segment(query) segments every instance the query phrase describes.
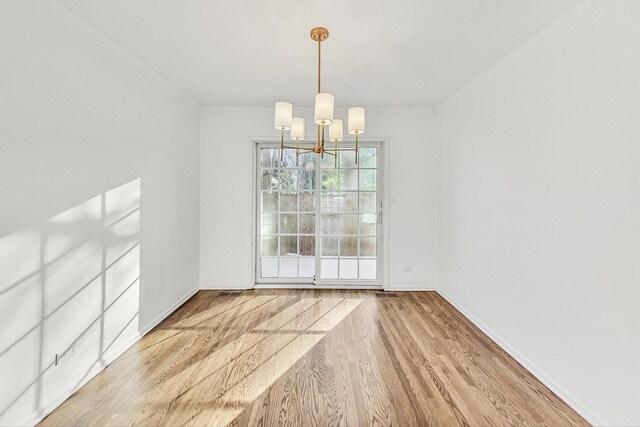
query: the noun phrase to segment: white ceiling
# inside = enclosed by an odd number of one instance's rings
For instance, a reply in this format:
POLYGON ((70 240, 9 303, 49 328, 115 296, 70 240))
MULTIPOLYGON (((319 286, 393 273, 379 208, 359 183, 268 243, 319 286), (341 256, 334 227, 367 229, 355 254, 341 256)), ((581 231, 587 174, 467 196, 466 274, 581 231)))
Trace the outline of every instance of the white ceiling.
POLYGON ((276 100, 289 100, 300 106, 311 106, 316 89, 317 47, 308 34, 313 26, 323 26, 329 29, 330 37, 323 45, 323 90, 335 94, 337 106, 362 105, 368 107, 430 107, 436 105, 537 32, 580 0, 225 0, 59 0, 59 2, 158 73, 204 105, 233 106, 271 106, 276 100))

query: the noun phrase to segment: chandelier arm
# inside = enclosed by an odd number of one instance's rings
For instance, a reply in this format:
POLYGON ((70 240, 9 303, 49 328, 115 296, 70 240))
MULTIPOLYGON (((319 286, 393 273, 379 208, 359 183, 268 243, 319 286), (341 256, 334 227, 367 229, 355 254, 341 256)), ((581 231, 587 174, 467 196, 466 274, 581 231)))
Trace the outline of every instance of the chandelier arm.
POLYGON ((355 163, 357 166, 358 162, 358 133, 356 133, 355 151, 355 163))
POLYGON ((281 143, 280 154, 280 158, 281 162, 283 161, 284 143, 284 129, 281 129, 281 143))
POLYGON ((323 158, 323 154, 325 150, 324 149, 324 129, 325 127, 323 123, 322 127, 322 131, 321 148, 321 158, 323 158))

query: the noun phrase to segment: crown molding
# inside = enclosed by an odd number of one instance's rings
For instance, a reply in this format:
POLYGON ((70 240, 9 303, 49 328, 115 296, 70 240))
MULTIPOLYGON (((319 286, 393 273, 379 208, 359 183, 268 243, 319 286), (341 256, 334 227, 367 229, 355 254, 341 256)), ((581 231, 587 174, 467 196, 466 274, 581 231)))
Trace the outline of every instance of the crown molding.
POLYGON ((430 115, 435 115, 435 110, 431 107, 366 107, 367 111, 379 113, 422 113, 430 115))
MULTIPOLYGON (((274 107, 254 106, 202 106, 202 114, 207 114, 221 112, 272 112, 274 107)), ((414 108, 410 107, 365 107, 368 112, 379 113, 423 113, 431 116, 435 116, 435 111, 433 108, 425 107, 418 107, 414 108)), ((306 106, 302 106, 298 107, 294 107, 296 110, 306 112, 304 113, 313 112, 314 107, 306 106)), ((336 107, 336 111, 347 111, 348 107, 336 107)))
POLYGON ((252 106, 203 106, 201 111, 203 115, 204 114, 220 112, 266 112, 273 111, 274 107, 252 106))
POLYGON ((586 11, 601 6, 607 2, 607 0, 582 0, 572 7, 513 50, 458 89, 436 105, 433 109, 436 113, 447 105, 491 75, 497 72, 550 36, 557 31, 565 27, 574 21, 586 11))
POLYGON ((89 39, 112 53, 117 58, 128 65, 151 81, 166 92, 181 100, 186 106, 197 111, 201 109, 202 105, 192 97, 125 50, 102 33, 78 16, 67 9, 56 0, 37 0, 37 4, 57 18, 75 30, 81 33, 89 39))

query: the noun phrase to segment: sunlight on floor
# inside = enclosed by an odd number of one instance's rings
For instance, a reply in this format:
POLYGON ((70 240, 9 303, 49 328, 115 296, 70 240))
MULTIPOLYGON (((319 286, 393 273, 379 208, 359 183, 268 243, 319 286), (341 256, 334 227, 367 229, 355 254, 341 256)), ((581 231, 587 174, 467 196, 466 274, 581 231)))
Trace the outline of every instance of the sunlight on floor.
MULTIPOLYGON (((210 353, 202 360, 172 377, 164 387, 179 384, 198 372, 211 372, 181 393, 178 400, 173 401, 174 410, 179 412, 198 408, 190 424, 228 425, 284 374, 302 358, 361 303, 362 299, 328 298, 302 298, 271 318, 244 332, 241 336, 210 353), (215 385, 217 392, 213 395, 206 391, 215 385), (202 396, 208 396, 207 401, 202 401, 202 396)), ((162 401, 157 403, 157 411, 164 411, 171 403, 162 401)), ((175 325, 175 329, 190 329, 183 321, 175 325)), ((264 304, 273 301, 264 296, 262 301, 254 301, 253 303, 264 304)), ((192 327, 197 327, 204 322, 192 322, 192 327)), ((276 297, 282 300, 288 297, 276 297)))

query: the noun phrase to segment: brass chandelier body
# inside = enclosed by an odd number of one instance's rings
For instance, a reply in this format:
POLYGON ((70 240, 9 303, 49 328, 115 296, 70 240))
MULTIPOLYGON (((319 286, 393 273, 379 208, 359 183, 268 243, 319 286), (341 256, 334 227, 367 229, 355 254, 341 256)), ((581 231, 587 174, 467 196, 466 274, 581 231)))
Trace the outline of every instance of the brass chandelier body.
POLYGON ((313 148, 300 147, 300 142, 304 141, 305 126, 303 117, 292 117, 293 104, 286 102, 277 102, 275 112, 275 127, 281 131, 280 158, 282 162, 285 149, 295 149, 297 166, 300 154, 313 153, 319 154, 323 159, 325 154, 334 156, 336 168, 338 153, 344 151, 355 151, 355 163, 358 164, 358 136, 364 132, 365 112, 363 107, 353 107, 348 110, 348 133, 355 135, 355 146, 351 148, 347 147, 341 147, 340 143, 343 139, 343 129, 342 120, 333 118, 334 102, 333 104, 333 95, 321 92, 321 43, 329 38, 329 31, 321 26, 311 29, 310 35, 312 40, 318 43, 318 52, 317 92, 314 113, 314 121, 317 125, 317 139, 313 148), (295 145, 285 144, 285 130, 291 130, 291 139, 295 141, 295 145), (328 127, 329 138, 325 138, 326 134, 324 127, 328 127))

